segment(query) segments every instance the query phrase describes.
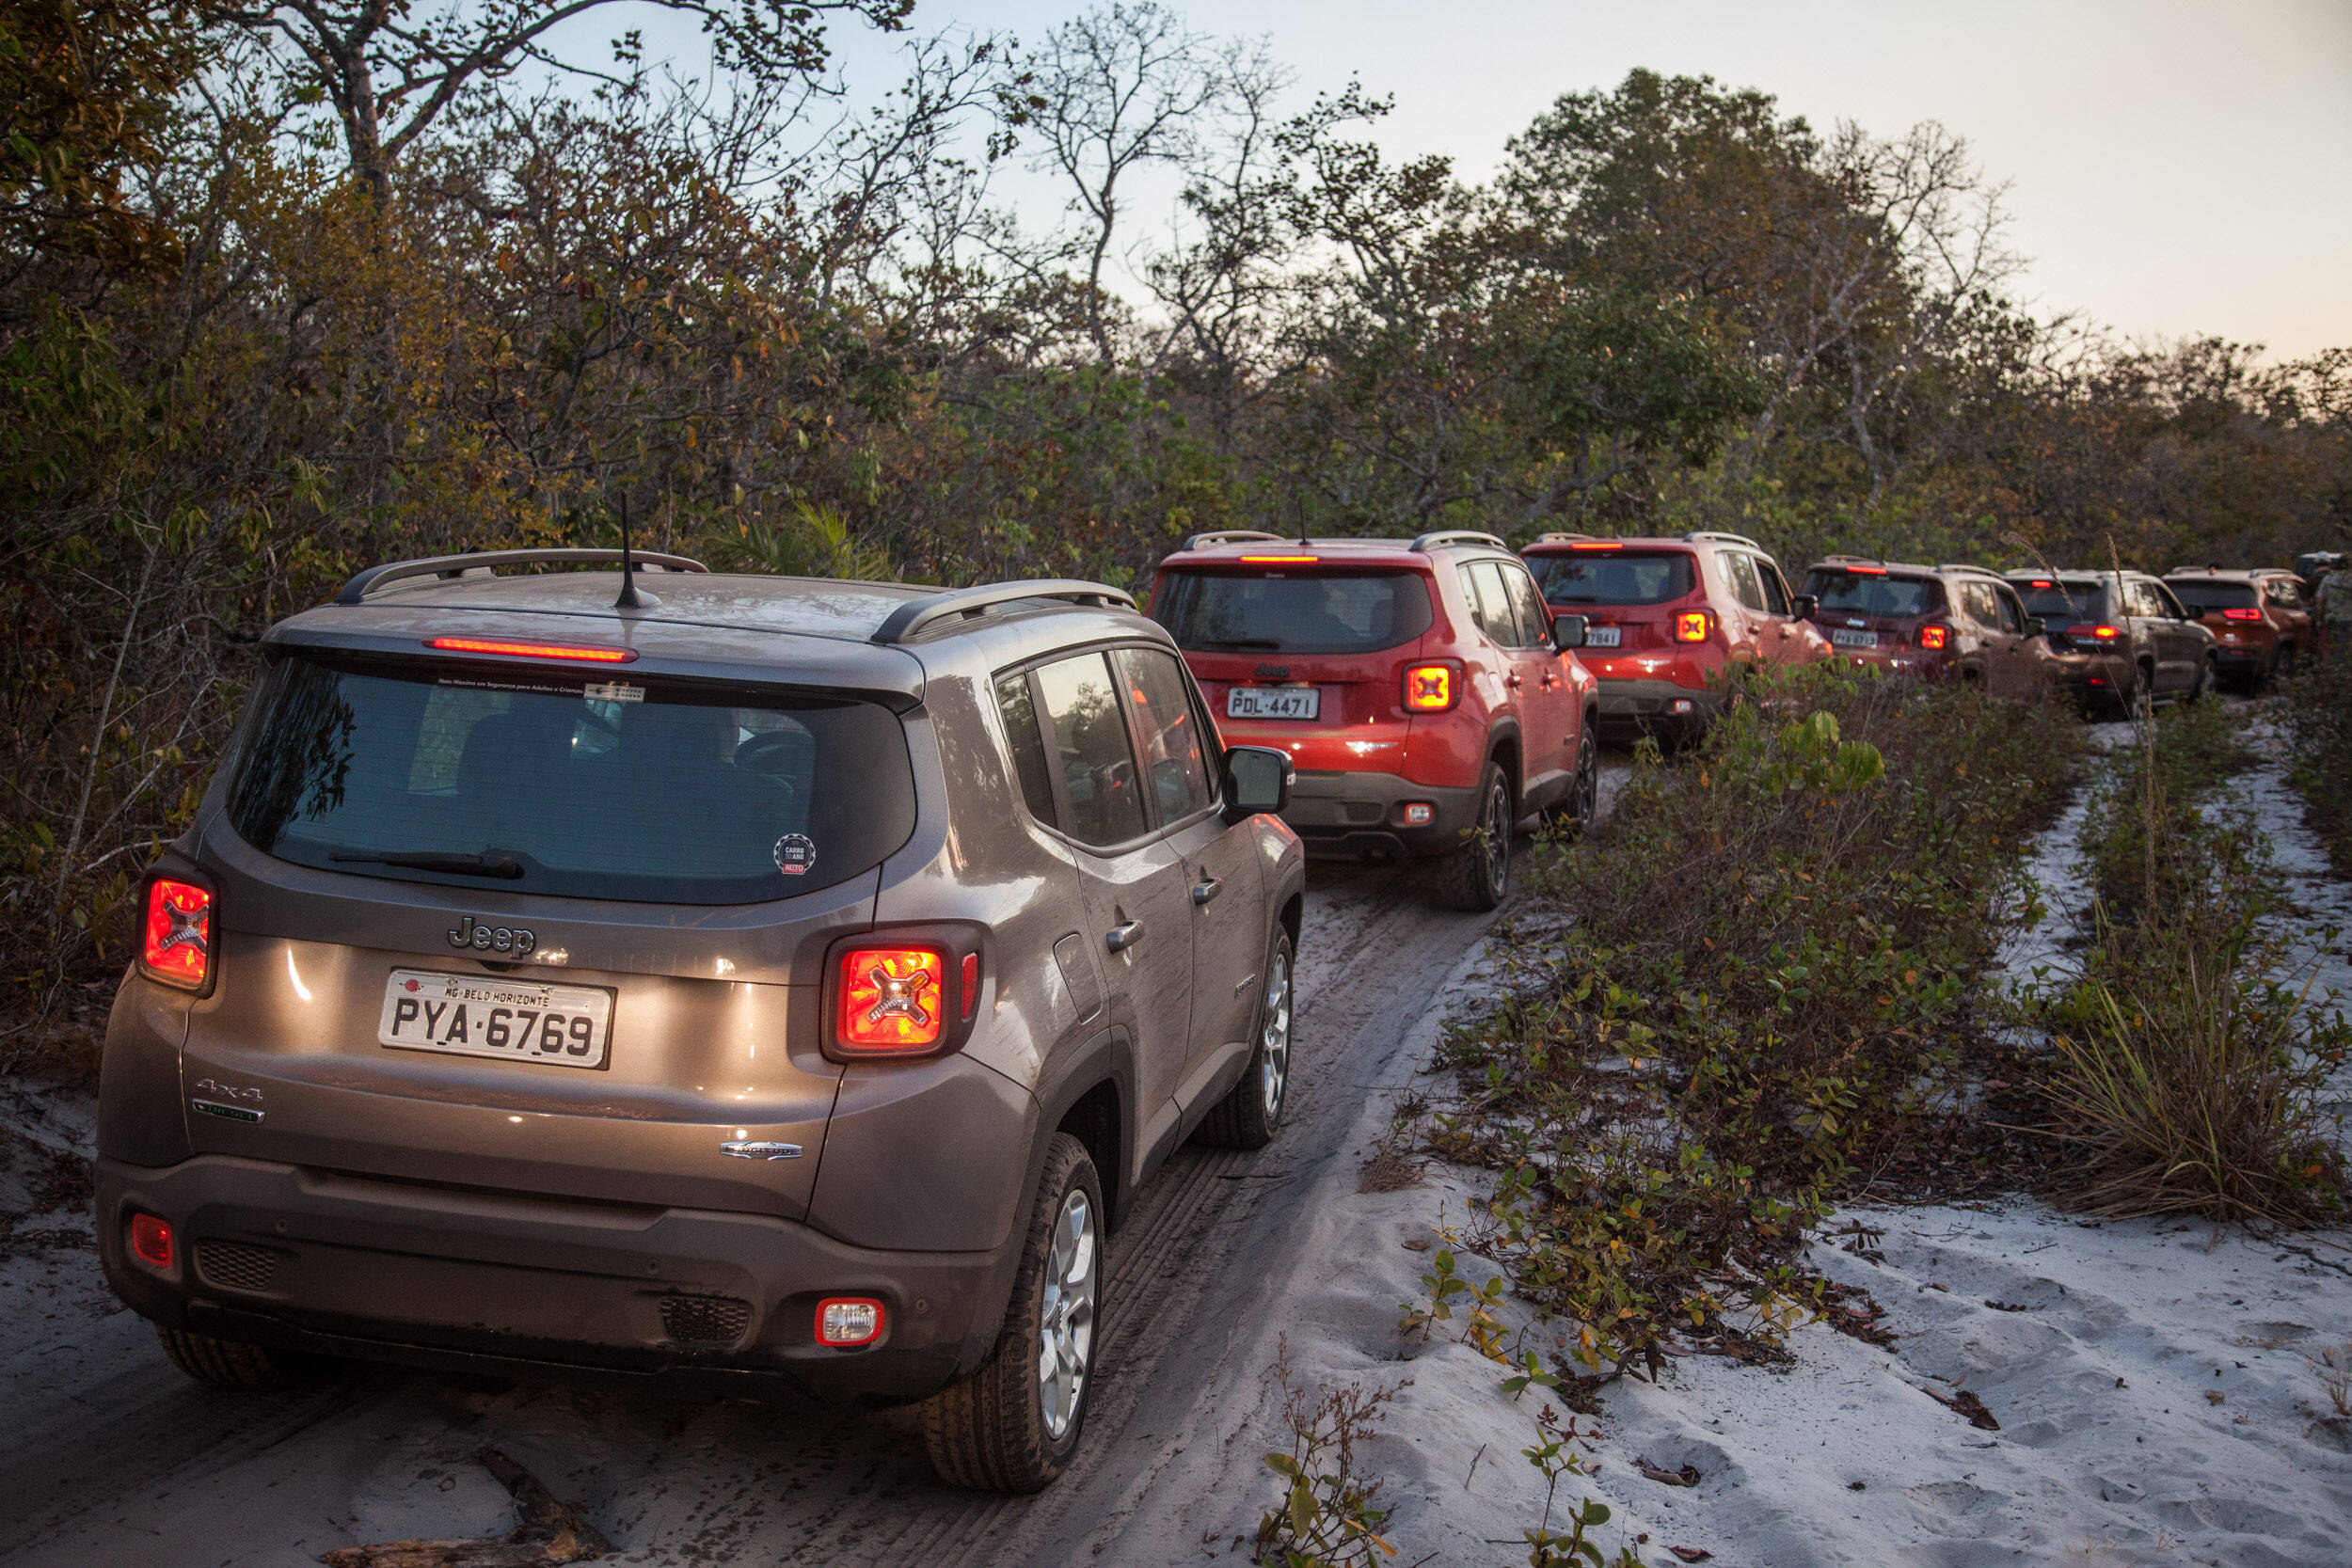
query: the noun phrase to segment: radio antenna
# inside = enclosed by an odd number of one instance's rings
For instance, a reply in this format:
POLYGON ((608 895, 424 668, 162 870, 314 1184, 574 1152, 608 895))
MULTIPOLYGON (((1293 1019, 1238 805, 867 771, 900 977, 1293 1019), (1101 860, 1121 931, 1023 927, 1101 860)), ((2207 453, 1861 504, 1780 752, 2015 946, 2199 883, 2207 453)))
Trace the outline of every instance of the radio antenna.
POLYGON ((660 600, 649 594, 641 594, 636 584, 636 572, 632 551, 628 492, 624 489, 620 497, 621 563, 622 584, 613 607, 617 610, 641 610, 658 606, 660 600))

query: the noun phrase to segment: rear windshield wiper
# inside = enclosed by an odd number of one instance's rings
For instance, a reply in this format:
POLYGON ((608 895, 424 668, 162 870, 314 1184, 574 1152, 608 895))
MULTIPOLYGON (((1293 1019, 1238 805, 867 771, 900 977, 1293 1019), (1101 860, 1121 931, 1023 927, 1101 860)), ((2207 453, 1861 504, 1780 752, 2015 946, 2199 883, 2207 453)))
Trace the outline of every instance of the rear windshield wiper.
POLYGON ((331 853, 331 862, 374 863, 438 872, 509 879, 522 878, 524 867, 510 856, 469 853, 421 851, 371 853, 331 853))

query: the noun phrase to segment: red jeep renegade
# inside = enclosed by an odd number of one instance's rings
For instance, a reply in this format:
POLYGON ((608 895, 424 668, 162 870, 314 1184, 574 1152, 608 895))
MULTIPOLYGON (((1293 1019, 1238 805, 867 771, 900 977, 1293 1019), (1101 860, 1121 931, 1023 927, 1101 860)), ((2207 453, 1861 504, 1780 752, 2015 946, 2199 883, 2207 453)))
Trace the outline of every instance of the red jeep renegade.
POLYGON ((1159 564, 1150 611, 1178 641, 1229 742, 1276 747, 1292 754, 1298 771, 1285 817, 1311 849, 1367 857, 1440 856, 1443 893, 1462 909, 1492 910, 1508 893, 1512 830, 1530 812, 1578 827, 1592 820, 1597 795, 1595 681, 1565 653, 1582 640, 1581 616, 1551 618, 1523 563, 1493 534, 1446 530, 1411 539, 1287 539, 1253 531, 1200 534, 1159 564))

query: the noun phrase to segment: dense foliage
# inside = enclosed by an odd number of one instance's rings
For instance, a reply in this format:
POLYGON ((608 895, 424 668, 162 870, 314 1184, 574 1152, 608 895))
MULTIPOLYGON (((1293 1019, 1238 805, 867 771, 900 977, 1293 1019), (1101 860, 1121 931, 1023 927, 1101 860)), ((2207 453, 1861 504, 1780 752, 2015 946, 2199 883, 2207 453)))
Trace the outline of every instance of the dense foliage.
POLYGON ((1018 52, 1005 40, 909 34, 899 88, 838 97, 824 26, 905 26, 904 1, 664 0, 708 24, 715 80, 686 84, 648 70, 626 36, 609 62, 551 63, 542 5, 455 5, 436 18, 379 6, 0 0, 0 504, 8 595, 0 862, 12 1001, 40 1012, 121 958, 123 892, 155 844, 183 828, 236 707, 258 631, 363 562, 472 545, 611 540, 623 499, 654 539, 727 564, 949 581, 1034 572, 1133 579, 1188 530, 1234 525, 1384 532, 1440 522, 1500 530, 1740 528, 1795 559, 1835 544, 1909 554, 2081 557, 2109 537, 2138 561, 2264 559, 2344 541, 2352 504, 2352 357, 2270 366, 2248 347, 2206 341, 2131 350, 2016 307, 1994 188, 1940 130, 1819 132, 1760 94, 1637 71, 1614 90, 1570 93, 1527 129, 1489 184, 1466 186, 1441 157, 1392 162, 1369 138, 1386 103, 1344 84, 1284 118, 1289 73, 1248 46, 1200 38, 1149 0, 1093 10, 1018 52), (1007 159, 1060 181, 1071 206, 1055 225, 1016 222, 991 192, 1007 159), (1181 218, 1148 230, 1136 182, 1172 166, 1185 182, 1181 218))

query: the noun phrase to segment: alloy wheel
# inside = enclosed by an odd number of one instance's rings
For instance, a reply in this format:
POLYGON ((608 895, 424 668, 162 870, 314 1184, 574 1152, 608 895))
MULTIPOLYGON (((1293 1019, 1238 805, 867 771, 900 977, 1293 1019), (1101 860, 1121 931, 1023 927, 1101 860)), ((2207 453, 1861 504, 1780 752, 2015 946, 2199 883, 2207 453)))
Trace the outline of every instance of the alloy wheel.
POLYGON ((1041 1311, 1038 1371, 1041 1407, 1048 1435, 1057 1442, 1070 1432, 1084 1398, 1095 1326, 1099 1245, 1094 1207, 1085 1190, 1074 1187, 1065 1195, 1050 1243, 1041 1311))
POLYGON ((1292 1021, 1292 986, 1288 953, 1278 950, 1270 966, 1263 1002, 1261 1044, 1263 1105, 1266 1121, 1270 1124, 1279 1117, 1286 1092, 1292 1021))
POLYGON ((1498 900, 1506 890, 1512 823, 1508 807, 1508 790, 1499 776, 1493 784, 1481 813, 1482 860, 1488 885, 1498 900))

